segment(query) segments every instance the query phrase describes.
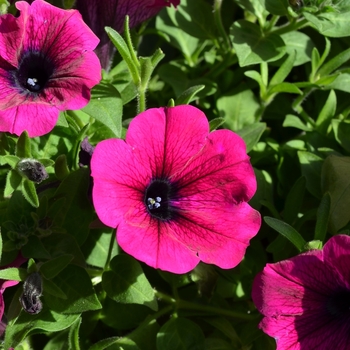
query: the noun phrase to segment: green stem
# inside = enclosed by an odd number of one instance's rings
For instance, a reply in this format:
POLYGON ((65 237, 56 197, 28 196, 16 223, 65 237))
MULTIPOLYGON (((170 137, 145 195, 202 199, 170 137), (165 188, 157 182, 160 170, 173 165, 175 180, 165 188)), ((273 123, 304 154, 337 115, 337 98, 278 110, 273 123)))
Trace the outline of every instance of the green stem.
POLYGON ((245 313, 232 311, 232 310, 223 309, 211 306, 203 305, 185 301, 181 300, 178 300, 177 303, 178 308, 181 309, 197 310, 199 311, 206 312, 214 314, 226 316, 247 321, 256 319, 257 315, 252 315, 245 313))
POLYGON ((256 315, 250 315, 245 313, 237 312, 231 310, 223 309, 211 306, 203 305, 185 301, 180 299, 176 300, 173 298, 163 293, 156 291, 155 293, 157 297, 168 303, 172 304, 174 311, 176 308, 180 309, 195 310, 199 311, 206 312, 213 314, 226 316, 243 320, 252 320, 256 318, 256 315))
POLYGON ((314 120, 304 111, 301 105, 306 98, 311 94, 314 89, 315 88, 310 87, 305 89, 302 95, 298 96, 295 100, 292 105, 293 110, 295 110, 303 119, 306 123, 310 123, 314 128, 316 124, 314 120))
POLYGON ((138 101, 137 114, 138 114, 146 110, 146 89, 143 89, 140 85, 139 90, 138 101))
POLYGON ((271 33, 273 33, 279 35, 291 32, 300 29, 309 25, 308 21, 305 19, 301 19, 301 20, 289 23, 289 24, 279 27, 276 29, 271 31, 271 33))
POLYGON ((271 19, 268 24, 267 28, 266 28, 265 32, 270 32, 274 27, 280 17, 281 16, 273 15, 271 19))
POLYGON ((222 37, 224 41, 224 46, 226 51, 230 50, 231 48, 231 42, 226 32, 222 22, 221 11, 222 4, 222 0, 214 0, 214 5, 213 9, 214 13, 214 18, 215 22, 220 34, 222 37))

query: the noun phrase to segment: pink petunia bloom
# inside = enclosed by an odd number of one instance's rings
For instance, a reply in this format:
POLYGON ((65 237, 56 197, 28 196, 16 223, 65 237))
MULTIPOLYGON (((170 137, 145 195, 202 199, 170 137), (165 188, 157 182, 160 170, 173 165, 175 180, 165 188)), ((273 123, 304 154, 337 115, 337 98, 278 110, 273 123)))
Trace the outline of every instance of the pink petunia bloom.
MULTIPOLYGON (((6 328, 6 323, 5 323, 1 321, 3 317, 5 306, 3 296, 3 294, 6 288, 14 286, 18 284, 20 282, 16 281, 6 280, 1 280, 0 278, 0 337, 2 336, 6 328)), ((3 269, 11 267, 18 267, 26 261, 28 260, 19 254, 17 258, 10 264, 1 268, 2 269, 3 269)))
POLYGON ((118 32, 122 33, 124 25, 125 15, 129 15, 129 24, 130 28, 134 27, 156 15, 163 7, 174 5, 175 7, 180 4, 180 0, 102 0, 77 0, 75 6, 79 10, 82 15, 84 20, 98 37, 100 38, 100 42, 96 50, 97 55, 100 59, 103 68, 108 69, 109 67, 111 58, 114 52, 114 48, 110 41, 108 36, 103 27, 108 26, 113 28, 118 32))
POLYGON ((135 117, 130 124, 125 141, 120 139, 111 139, 100 142, 95 148, 91 163, 92 176, 94 180, 93 200, 96 211, 101 221, 111 227, 118 227, 117 240, 120 246, 129 254, 153 267, 176 273, 187 273, 201 261, 226 269, 234 267, 242 260, 250 240, 258 231, 261 223, 260 214, 247 204, 256 191, 256 181, 253 169, 247 156, 244 141, 236 134, 228 130, 220 130, 209 133, 209 127, 207 119, 203 112, 192 106, 185 105, 175 107, 150 109, 135 117))
POLYGON ((31 137, 40 136, 51 131, 55 125, 60 111, 70 109, 79 109, 86 105, 90 98, 90 89, 99 82, 101 75, 101 69, 99 61, 93 50, 97 45, 99 40, 83 21, 78 11, 74 10, 64 10, 57 8, 42 0, 36 0, 30 5, 26 2, 20 1, 15 4, 21 15, 17 18, 9 14, 0 16, 0 131, 5 131, 19 135, 26 129, 31 137))
POLYGON ((278 350, 322 350, 335 349, 350 350, 350 237, 345 235, 338 235, 333 237, 327 242, 322 250, 314 250, 274 264, 268 264, 260 274, 254 279, 252 296, 255 304, 259 311, 265 316, 259 327, 266 333, 276 339, 278 350))

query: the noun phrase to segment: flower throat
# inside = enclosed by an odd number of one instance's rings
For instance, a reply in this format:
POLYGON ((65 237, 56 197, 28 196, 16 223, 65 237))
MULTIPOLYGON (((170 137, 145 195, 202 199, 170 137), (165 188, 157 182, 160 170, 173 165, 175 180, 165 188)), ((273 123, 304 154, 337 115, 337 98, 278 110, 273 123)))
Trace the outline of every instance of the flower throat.
POLYGON ((52 75, 54 71, 54 67, 52 63, 49 59, 39 52, 29 51, 21 55, 19 66, 17 71, 15 75, 17 86, 23 90, 33 94, 40 93, 44 89, 52 75))
POLYGON ((146 189, 144 198, 144 202, 146 206, 148 213, 153 217, 163 221, 168 220, 173 218, 174 208, 171 207, 170 201, 174 194, 174 189, 172 185, 168 181, 164 180, 160 180, 152 180, 148 187, 146 189))

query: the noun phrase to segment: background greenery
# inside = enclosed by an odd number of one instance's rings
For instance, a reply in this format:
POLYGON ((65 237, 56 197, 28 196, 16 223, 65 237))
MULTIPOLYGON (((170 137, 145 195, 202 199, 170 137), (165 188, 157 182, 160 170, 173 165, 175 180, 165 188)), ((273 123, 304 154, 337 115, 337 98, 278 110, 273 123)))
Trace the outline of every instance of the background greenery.
MULTIPOLYGON (((110 71, 104 72, 102 83, 93 89, 91 103, 80 111, 67 111, 61 114, 58 124, 50 134, 30 140, 25 133, 18 137, 3 132, 0 136, 0 185, 1 189, 0 218, 2 242, 1 266, 9 265, 20 252, 29 261, 20 267, 0 270, 0 278, 23 281, 30 272, 39 271, 43 279, 43 310, 35 316, 22 311, 18 299, 22 292, 22 283, 4 292, 7 328, 3 348, 56 350, 61 349, 188 350, 275 349, 275 341, 262 333, 258 328, 261 317, 253 305, 250 294, 253 278, 267 263, 283 260, 311 248, 319 248, 332 234, 349 233, 350 205, 350 118, 350 73, 349 68, 350 0, 244 0, 182 0, 178 9, 166 8, 154 19, 131 32, 132 41, 137 49, 137 62, 128 42, 111 29, 107 31, 119 50, 110 71), (257 176, 258 190, 250 204, 261 212, 264 222, 258 235, 253 239, 241 264, 234 269, 224 270, 203 264, 187 275, 176 275, 152 269, 120 251, 115 242, 115 231, 100 224, 92 207, 89 168, 78 166, 80 144, 86 136, 93 145, 109 137, 123 137, 131 119, 143 108, 166 106, 172 98, 175 104, 190 103, 205 111, 212 129, 227 128, 243 136, 257 176), (33 157, 46 166, 49 178, 37 186, 18 172, 18 160, 33 157)), ((55 5, 69 7, 73 3, 66 1, 55 5)), ((8 3, 2 0, 1 9, 6 10, 8 3)))

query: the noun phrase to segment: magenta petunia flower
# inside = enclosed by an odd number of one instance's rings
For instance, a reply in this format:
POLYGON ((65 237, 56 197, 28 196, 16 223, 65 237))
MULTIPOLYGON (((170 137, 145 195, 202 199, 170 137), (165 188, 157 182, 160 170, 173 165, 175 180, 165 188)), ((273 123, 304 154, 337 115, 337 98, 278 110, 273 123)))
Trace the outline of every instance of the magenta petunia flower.
POLYGON ((322 250, 315 250, 302 254, 290 259, 273 264, 268 264, 260 274, 254 279, 252 296, 255 304, 259 311, 265 316, 259 327, 266 333, 276 339, 278 350, 322 350, 335 349, 350 350, 350 237, 345 235, 338 235, 333 237, 327 242, 322 250))
POLYGON ((153 267, 176 273, 186 273, 195 267, 200 260, 226 269, 236 266, 242 259, 250 240, 260 228, 260 214, 247 204, 256 190, 256 181, 253 169, 247 156, 244 141, 236 134, 228 130, 220 130, 209 133, 209 126, 205 115, 195 107, 185 105, 177 107, 150 109, 135 117, 130 124, 125 141, 120 139, 111 139, 100 142, 96 147, 92 157, 91 168, 94 181, 93 200, 96 211, 101 221, 111 227, 118 227, 117 240, 120 246, 129 254, 153 267))
POLYGON ((99 40, 83 21, 78 11, 74 10, 63 10, 55 7, 41 0, 36 0, 30 5, 26 2, 21 1, 16 3, 16 7, 20 10, 20 16, 16 18, 9 14, 0 16, 0 131, 6 131, 19 135, 26 129, 31 137, 39 136, 48 133, 55 126, 60 111, 70 109, 79 109, 86 105, 90 98, 90 89, 99 82, 101 71, 99 60, 93 51, 99 40))
POLYGON ((82 15, 84 20, 100 39, 100 42, 96 50, 96 52, 100 59, 103 68, 107 69, 109 68, 110 60, 114 52, 114 48, 110 41, 108 36, 103 27, 108 26, 113 28, 118 32, 122 33, 124 25, 125 15, 129 15, 129 24, 130 28, 134 27, 156 15, 163 7, 174 5, 175 7, 180 4, 180 0, 102 0, 77 0, 75 6, 79 10, 82 15))
MULTIPOLYGON (((2 336, 6 328, 6 323, 2 321, 3 316, 4 312, 5 306, 3 295, 4 292, 6 288, 14 286, 18 284, 19 283, 18 281, 4 280, 0 279, 0 337, 2 336)), ((8 268, 11 267, 18 267, 26 261, 28 260, 22 256, 20 253, 17 258, 10 264, 1 268, 2 269, 8 268)))

